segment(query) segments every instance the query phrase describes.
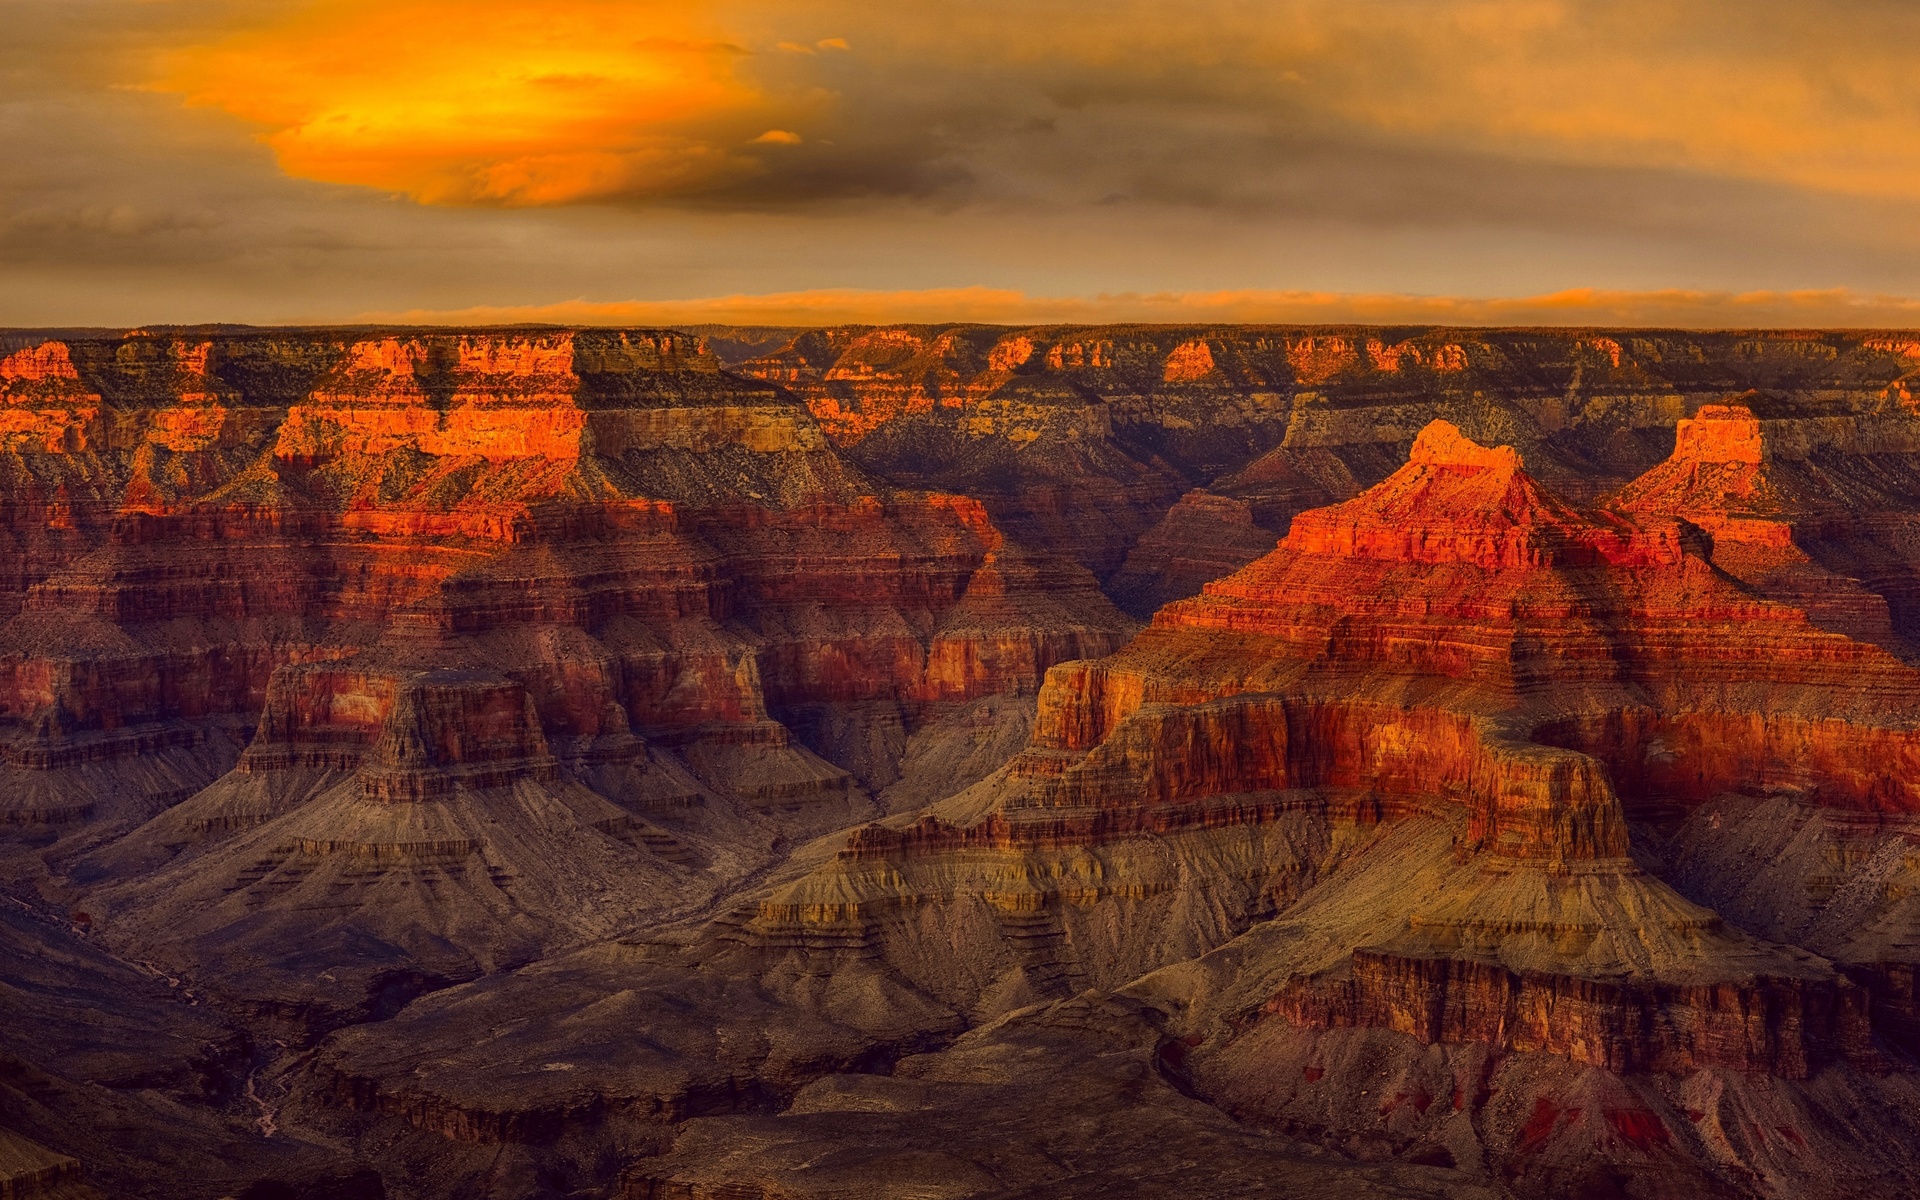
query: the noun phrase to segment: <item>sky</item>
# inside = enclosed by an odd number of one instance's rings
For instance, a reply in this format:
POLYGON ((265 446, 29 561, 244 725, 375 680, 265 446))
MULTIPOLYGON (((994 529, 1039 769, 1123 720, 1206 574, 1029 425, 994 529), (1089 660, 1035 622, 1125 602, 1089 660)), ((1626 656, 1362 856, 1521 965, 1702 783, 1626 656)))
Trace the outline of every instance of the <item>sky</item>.
POLYGON ((39 327, 214 322, 602 323, 1165 320, 1920 327, 1920 21, 1912 0, 889 0, 0 0, 0 324, 39 327))

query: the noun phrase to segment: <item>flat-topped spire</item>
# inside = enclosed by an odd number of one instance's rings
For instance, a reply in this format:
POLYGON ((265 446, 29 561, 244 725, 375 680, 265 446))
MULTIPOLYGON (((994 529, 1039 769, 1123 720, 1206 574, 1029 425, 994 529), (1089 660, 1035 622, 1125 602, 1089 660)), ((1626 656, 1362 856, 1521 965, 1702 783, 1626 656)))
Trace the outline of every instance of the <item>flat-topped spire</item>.
POLYGON ((1522 468, 1520 456, 1514 447, 1506 445, 1491 447, 1482 446, 1466 436, 1456 425, 1443 419, 1437 419, 1428 424, 1417 437, 1410 453, 1408 464, 1484 468, 1516 472, 1522 468))
POLYGON ((1743 405, 1710 404, 1701 407, 1693 418, 1681 420, 1678 425, 1673 459, 1681 461, 1727 463, 1758 465, 1763 462, 1765 447, 1760 422, 1751 410, 1743 405))

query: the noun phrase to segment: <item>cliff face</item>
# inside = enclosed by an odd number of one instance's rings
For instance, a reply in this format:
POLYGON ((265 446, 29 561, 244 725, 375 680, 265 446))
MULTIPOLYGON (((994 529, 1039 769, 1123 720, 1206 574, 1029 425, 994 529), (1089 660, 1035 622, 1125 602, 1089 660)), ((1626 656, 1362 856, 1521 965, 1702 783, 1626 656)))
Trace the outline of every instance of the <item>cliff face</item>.
MULTIPOLYGON (((1185 1184, 1256 1197, 1278 1176, 1342 1180, 1332 1194, 1705 1194, 1830 1197, 1912 1189, 1920 1164, 1903 1150, 1920 1092, 1920 857, 1920 431, 1911 340, 1863 335, 952 326, 795 331, 138 331, 122 336, 0 336, 0 881, 54 914, 109 1005, 132 1004, 127 961, 174 976, 183 1011, 217 1010, 234 1042, 164 1103, 279 1123, 247 1151, 328 1173, 371 1162, 394 1189, 425 1197, 563 1195, 834 1194, 864 1188, 1100 1195, 1185 1184)), ((41 1095, 83 1112, 80 1050, 8 1043, 41 1095)), ((125 1156, 37 1114, 32 1142, 128 1176, 125 1156)), ((0 1117, 27 1111, 20 1068, 0 1063, 0 1117)), ((143 1138, 175 1118, 125 1100, 143 1138)))
MULTIPOLYGON (((390 636, 511 641, 530 628, 630 629, 594 683, 550 675, 535 690, 556 733, 588 734, 605 701, 622 702, 642 725, 664 727, 761 717, 770 698, 932 700, 1034 685, 1052 653, 1106 650, 1124 626, 1085 581, 1010 547, 974 500, 889 490, 841 462, 809 415, 778 392, 725 375, 693 342, 676 335, 532 334, 347 339, 242 337, 199 341, 133 335, 116 344, 48 342, 7 359, 8 411, 68 421, 59 437, 15 444, 14 466, 90 496, 69 523, 75 535, 4 598, 14 612, 1 712, 21 722, 56 709, 69 733, 115 729, 148 720, 260 711, 268 678, 281 663, 336 657, 390 636), (1060 620, 963 653, 954 647, 987 607, 1019 604, 1032 591, 1060 620), (837 654, 863 654, 838 669, 839 682, 794 676, 837 654), (807 629, 795 606, 834 614, 807 629)), ((16 505, 16 525, 51 524, 39 510, 16 505)))
POLYGON ((1272 546, 1236 534, 1239 509, 1215 509, 1224 528, 1194 519, 1195 500, 1167 510, 1192 487, 1249 505, 1256 524, 1278 538, 1296 513, 1353 495, 1393 471, 1427 422, 1444 417, 1483 443, 1515 445, 1541 480, 1578 500, 1592 499, 1646 471, 1667 454, 1674 424, 1706 405, 1751 392, 1786 422, 1909 413, 1914 367, 1899 338, 1827 333, 1682 334, 1644 331, 1402 330, 1265 327, 919 327, 843 328, 803 333, 771 355, 744 346, 730 359, 742 373, 780 384, 802 398, 830 437, 876 474, 980 497, 1001 525, 1025 542, 1069 554, 1104 578, 1122 572, 1115 595, 1139 615, 1194 592, 1202 579, 1163 547, 1214 544, 1206 559, 1242 566, 1272 546), (1137 562, 1125 561, 1142 534, 1146 543, 1137 562))
MULTIPOLYGON (((1913 1027, 1910 976, 1885 936, 1835 959, 1831 941, 1816 955, 1773 930, 1731 924, 1650 871, 1633 847, 1636 820, 1671 828, 1733 792, 1785 791, 1835 820, 1907 821, 1920 804, 1907 782, 1920 741, 1920 677, 1889 620, 1859 621, 1875 592, 1853 581, 1854 620, 1765 579, 1749 581, 1719 564, 1754 543, 1791 550, 1805 530, 1758 534, 1742 523, 1787 489, 1765 473, 1791 454, 1751 412, 1720 406, 1681 426, 1673 456, 1601 506, 1580 507, 1533 478, 1515 448, 1481 446, 1445 420, 1428 424, 1399 470, 1347 502, 1299 514, 1275 551, 1165 609, 1119 654, 1049 671, 1028 748, 996 776, 916 819, 861 829, 833 863, 761 904, 762 936, 853 937, 890 947, 902 936, 900 911, 940 905, 955 939, 974 896, 1060 929, 1046 954, 1073 986, 1147 968, 1132 992, 1168 1010, 1181 1084, 1257 1121, 1280 1115, 1253 1087, 1266 1062, 1344 1030, 1508 1056, 1536 1056, 1615 1074, 1693 1080, 1726 1069, 1799 1081, 1834 1072, 1866 1079, 1903 1060, 1913 1027), (1278 914, 1203 958, 1177 961, 1209 936, 1194 914, 1149 899, 1193 890, 1181 874, 1200 860, 1228 927, 1278 914), (1101 933, 1117 924, 1142 932, 1163 966, 1101 933), (1223 876, 1255 884, 1237 895, 1218 886, 1223 876)), ((1503 1144, 1498 1114, 1467 1092, 1454 1107, 1487 1112, 1477 1149, 1522 1174, 1538 1166, 1525 1131, 1503 1144)), ((1680 884, 1703 897, 1732 883, 1700 829, 1680 884)), ((1326 1118, 1329 1134, 1363 1136, 1385 1110, 1326 1118)), ((1698 1146, 1660 1170, 1669 1182, 1712 1169, 1698 1146)), ((1582 1159, 1642 1170, 1633 1138, 1582 1159)), ((905 967, 923 988, 940 977, 927 965, 905 967)), ((1785 1171, 1768 1188, 1811 1186, 1785 1171)))
POLYGON ((5 358, 10 530, 21 548, 0 634, 0 711, 10 781, 0 813, 102 892, 92 903, 147 949, 323 1022, 356 1010, 298 969, 315 945, 371 938, 334 979, 343 994, 396 973, 453 979, 612 928, 587 898, 621 893, 625 912, 685 904, 764 855, 779 836, 851 821, 894 774, 904 731, 943 707, 1034 689, 1053 663, 1114 650, 1130 628, 1080 567, 1008 541, 976 499, 888 487, 843 461, 808 410, 779 389, 725 373, 696 340, 675 333, 224 334, 40 341, 5 358), (285 924, 323 894, 344 917, 300 938, 285 924), (103 844, 149 817, 159 824, 124 843, 103 844))

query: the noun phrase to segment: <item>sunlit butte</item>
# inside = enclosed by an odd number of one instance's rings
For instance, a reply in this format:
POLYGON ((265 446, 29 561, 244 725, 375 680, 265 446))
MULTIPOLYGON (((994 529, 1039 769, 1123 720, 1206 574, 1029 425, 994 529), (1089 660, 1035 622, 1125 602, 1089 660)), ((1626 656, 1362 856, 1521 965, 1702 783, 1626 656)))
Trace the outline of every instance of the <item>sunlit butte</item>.
POLYGON ((732 150, 767 127, 768 100, 740 78, 736 65, 745 52, 702 21, 699 5, 598 0, 536 5, 490 0, 323 0, 281 20, 237 32, 223 40, 168 56, 160 86, 183 93, 191 104, 222 108, 256 126, 287 174, 306 179, 379 188, 429 203, 551 204, 616 195, 657 195, 701 187, 754 171, 755 161, 732 150))

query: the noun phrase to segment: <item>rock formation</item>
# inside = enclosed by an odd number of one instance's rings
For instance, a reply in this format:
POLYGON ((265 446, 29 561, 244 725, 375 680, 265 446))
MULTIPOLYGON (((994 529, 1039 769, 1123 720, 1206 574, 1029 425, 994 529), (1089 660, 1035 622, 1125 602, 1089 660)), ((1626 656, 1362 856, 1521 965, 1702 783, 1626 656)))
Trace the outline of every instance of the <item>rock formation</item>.
MULTIPOLYGON (((1125 927, 1177 959, 1189 949, 1125 899, 1163 886, 1129 846, 1145 838, 1179 860, 1228 862, 1235 842, 1306 818, 1326 832, 1306 870, 1260 863, 1281 914, 1210 955, 1149 974, 1131 990, 1177 1011, 1179 1077, 1253 1121, 1284 1111, 1265 1081, 1268 1059, 1341 1030, 1385 1030, 1415 1046, 1479 1046, 1496 1057, 1537 1055, 1631 1079, 1650 1073, 1687 1079, 1730 1069, 1798 1081, 1839 1071, 1856 1090, 1906 1052, 1908 973, 1883 961, 1849 966, 1752 933, 1677 893, 1630 856, 1629 820, 1670 818, 1733 791, 1787 787, 1827 811, 1897 815, 1914 809, 1901 763, 1914 749, 1917 673, 1883 646, 1850 639, 1714 570, 1698 538, 1676 520, 1573 507, 1533 480, 1511 447, 1483 448, 1440 421, 1421 433, 1403 469, 1349 503, 1302 514, 1273 555, 1165 611, 1120 655, 1051 672, 1032 743, 984 797, 960 797, 917 823, 858 832, 835 867, 796 884, 761 919, 871 929, 900 887, 863 902, 879 874, 852 864, 882 860, 888 880, 940 880, 945 888, 916 898, 957 907, 990 885, 951 882, 984 854, 1019 855, 1023 873, 1054 885, 1011 908, 1119 907, 1125 927), (1357 856, 1335 831, 1373 822, 1382 828, 1357 856)), ((1621 1099, 1613 1135, 1572 1170, 1649 1171, 1636 1147, 1679 1141, 1646 1103, 1621 1099)), ((1148 968, 1066 914, 1054 918, 1096 985, 1103 959, 1148 968)), ((1476 1159, 1532 1171, 1524 1127, 1514 1143, 1479 1134, 1476 1159)), ((1694 1143, 1663 1177, 1717 1179, 1725 1154, 1694 1143)), ((1774 1167, 1774 1187, 1846 1189, 1774 1167)), ((1469 1081, 1457 1082, 1453 1110, 1477 1109, 1469 1081)), ((1564 1099, 1534 1086, 1553 1114, 1569 1110, 1564 1099)), ((1700 452, 1688 428, 1676 457, 1700 452)))
POLYGON ((1851 1196, 1920 1190, 1909 1116, 1920 1096, 1920 856, 1920 437, 1909 339, 1843 334, 953 326, 770 331, 137 331, 117 336, 0 335, 0 990, 0 1187, 163 1195, 534 1196, 1271 1194, 1851 1196), (174 1143, 218 1147, 151 1179, 143 1166, 174 1143))
POLYGON ((695 902, 789 833, 847 823, 867 812, 862 784, 808 749, 808 741, 881 786, 896 768, 886 739, 941 706, 1034 686, 1051 663, 1113 649, 1128 627, 1078 568, 1008 543, 973 500, 875 485, 839 459, 810 415, 776 390, 725 374, 691 340, 669 333, 198 338, 132 334, 118 344, 49 342, 9 359, 13 403, 44 406, 71 425, 17 455, 40 473, 80 476, 103 502, 88 519, 89 543, 29 582, 0 638, 0 711, 10 718, 8 820, 42 834, 77 885, 105 887, 91 903, 146 950, 250 992, 271 1008, 353 1013, 406 982, 463 978, 695 902), (339 916, 318 927, 294 915, 318 906, 339 916))

